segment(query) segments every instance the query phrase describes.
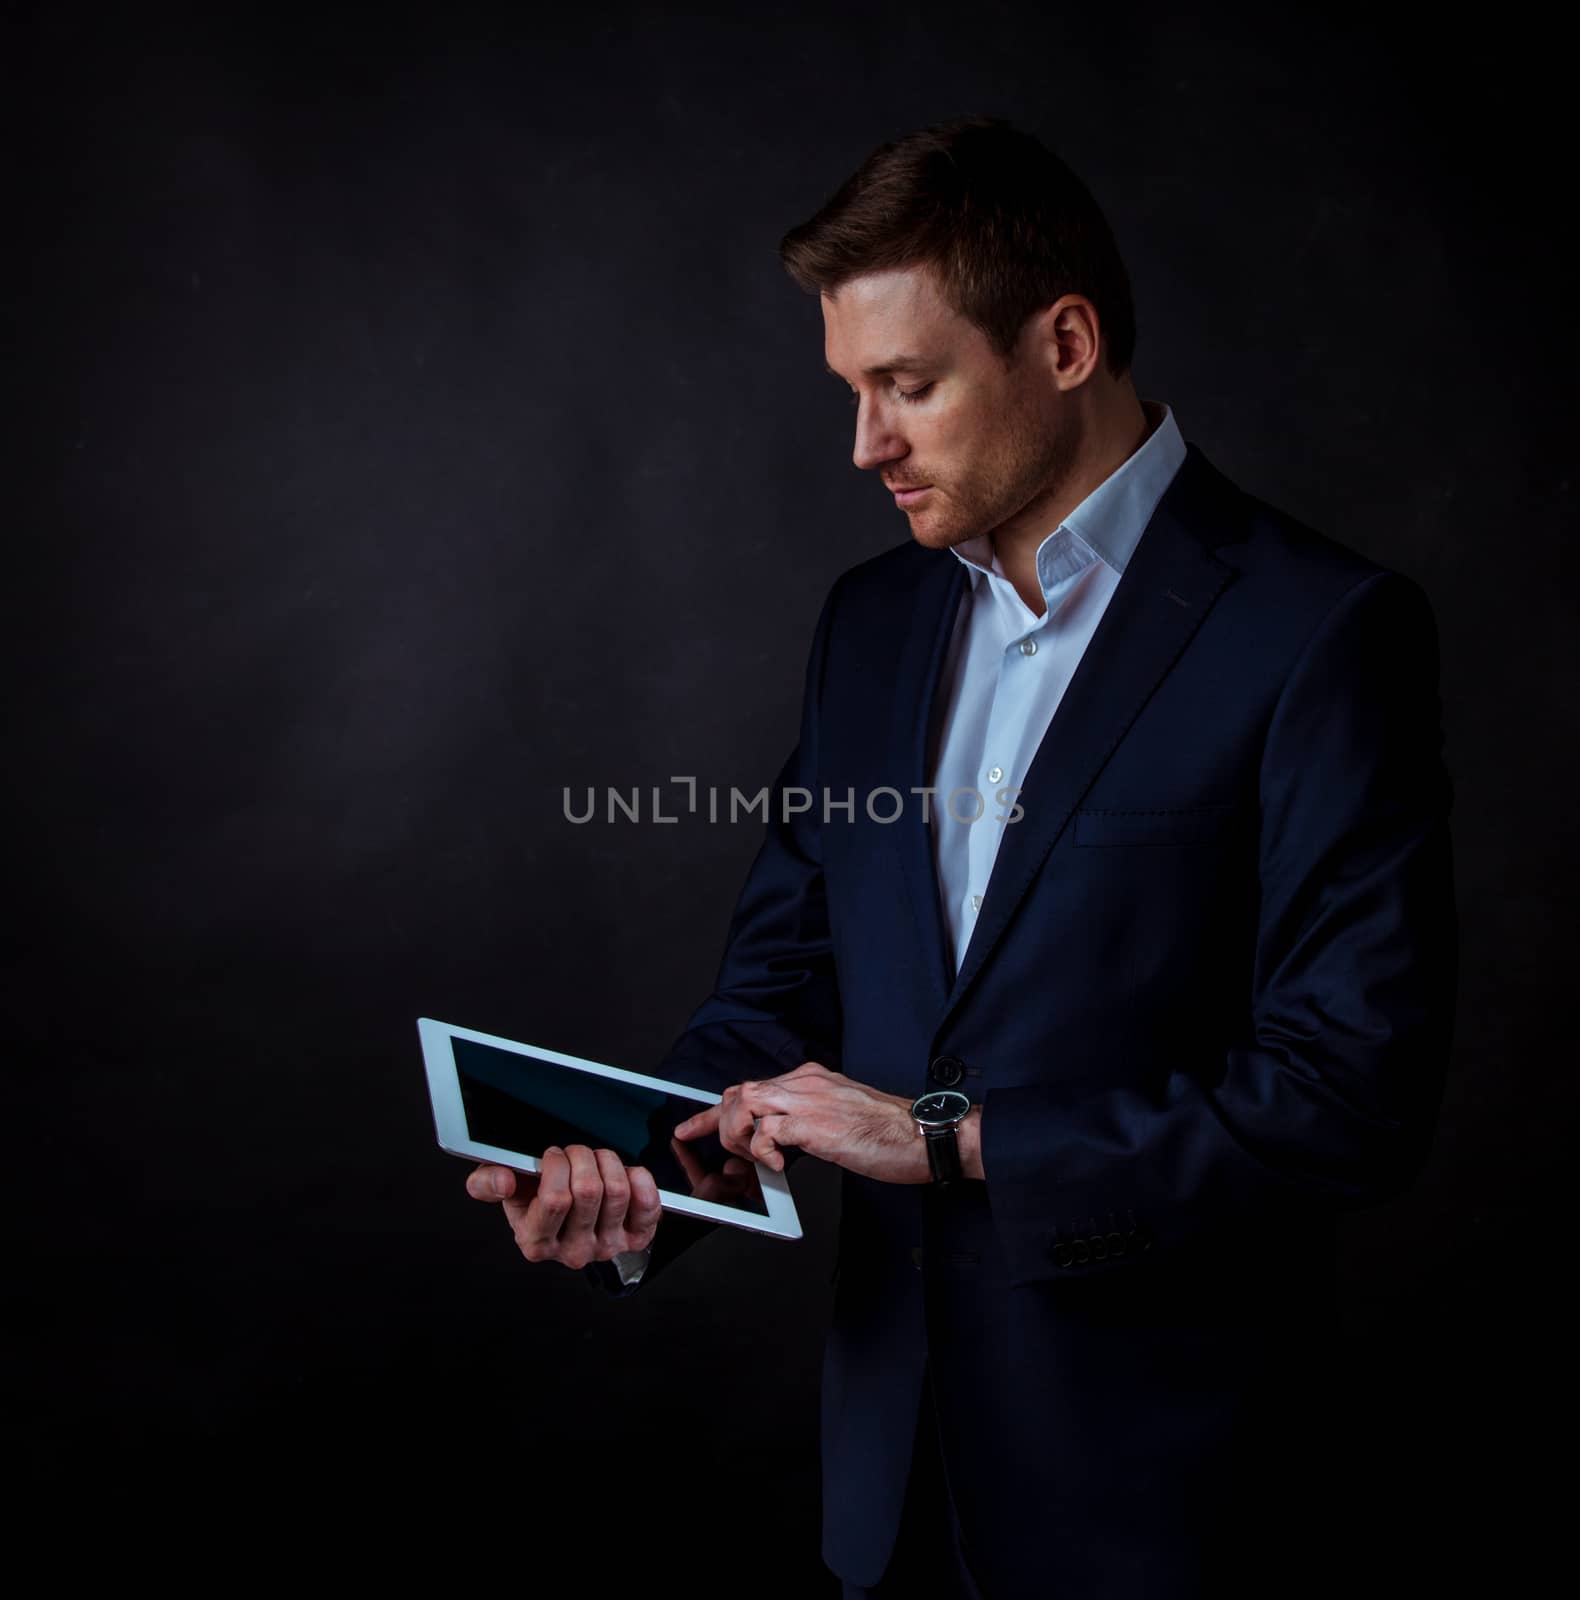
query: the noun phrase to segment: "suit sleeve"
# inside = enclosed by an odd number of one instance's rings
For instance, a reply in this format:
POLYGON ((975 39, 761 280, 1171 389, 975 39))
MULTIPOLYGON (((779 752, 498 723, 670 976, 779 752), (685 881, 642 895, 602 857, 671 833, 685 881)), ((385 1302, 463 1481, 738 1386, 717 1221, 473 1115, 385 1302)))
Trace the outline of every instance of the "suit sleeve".
POLYGON ((993 1217, 1020 1283, 1067 1277, 1071 1239, 1090 1247, 1112 1234, 1083 1239, 1088 1218, 1139 1222, 1129 1247, 1092 1260, 1086 1271, 1125 1271, 1220 1228, 1280 1214, 1336 1213, 1385 1201, 1411 1185, 1428 1158, 1447 1068, 1458 974, 1458 931, 1449 829, 1453 782, 1443 762, 1437 630, 1420 586, 1396 573, 1382 571, 1351 587, 1322 620, 1294 662, 1270 717, 1259 773, 1259 912, 1245 1041, 1211 1056, 1182 1038, 1178 1060, 1124 1076, 1161 1087, 1083 1096, 1050 1083, 988 1091, 982 1119, 982 1160, 993 1217))
MULTIPOLYGON (((652 1073, 717 1093, 740 1081, 780 1075, 811 1059, 839 1070, 841 1013, 822 869, 822 791, 818 773, 819 715, 831 622, 840 585, 837 581, 820 611, 806 670, 798 741, 769 790, 764 837, 737 899, 714 987, 652 1073)), ((622 1285, 613 1262, 592 1263, 585 1270, 603 1292, 622 1298, 651 1282, 668 1262, 719 1224, 666 1211, 659 1225, 648 1264, 638 1284, 622 1285)), ((786 1149, 787 1169, 801 1152, 786 1149)))

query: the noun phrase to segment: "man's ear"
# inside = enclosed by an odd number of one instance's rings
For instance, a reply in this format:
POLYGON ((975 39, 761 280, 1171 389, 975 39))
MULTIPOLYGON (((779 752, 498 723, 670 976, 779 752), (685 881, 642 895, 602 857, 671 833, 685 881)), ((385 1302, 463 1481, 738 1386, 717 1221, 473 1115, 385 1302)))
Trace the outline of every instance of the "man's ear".
POLYGON ((1063 390, 1074 389, 1086 382, 1101 361, 1101 328, 1096 307, 1084 296, 1072 293, 1063 296, 1032 316, 1023 335, 1028 353, 1042 364, 1049 377, 1063 390))

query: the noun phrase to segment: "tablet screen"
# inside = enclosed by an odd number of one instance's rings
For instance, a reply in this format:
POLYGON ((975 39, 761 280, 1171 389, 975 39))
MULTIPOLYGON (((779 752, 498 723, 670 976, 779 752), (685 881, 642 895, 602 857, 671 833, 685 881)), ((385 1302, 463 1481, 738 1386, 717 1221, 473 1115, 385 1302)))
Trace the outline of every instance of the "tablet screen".
MULTIPOLYGON (((753 1169, 748 1183, 730 1182, 727 1196, 699 1184, 670 1146, 674 1128, 704 1107, 700 1101, 454 1036, 451 1043, 469 1134, 474 1141, 538 1158, 547 1147, 577 1144, 614 1150, 626 1166, 645 1166, 661 1189, 682 1195, 694 1195, 767 1217, 768 1211, 753 1169)), ((704 1174, 719 1175, 729 1157, 716 1135, 684 1141, 688 1160, 704 1174)))

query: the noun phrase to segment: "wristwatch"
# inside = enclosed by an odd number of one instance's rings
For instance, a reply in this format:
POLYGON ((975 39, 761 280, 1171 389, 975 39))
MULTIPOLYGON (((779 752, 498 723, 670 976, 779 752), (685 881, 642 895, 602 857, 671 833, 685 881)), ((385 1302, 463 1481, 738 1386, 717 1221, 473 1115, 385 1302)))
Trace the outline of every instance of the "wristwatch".
POLYGON ((965 1094, 952 1090, 935 1090, 924 1094, 912 1103, 911 1112, 920 1134, 925 1138, 930 1168, 935 1185, 947 1185, 962 1176, 957 1139, 957 1126, 971 1111, 972 1103, 965 1094))

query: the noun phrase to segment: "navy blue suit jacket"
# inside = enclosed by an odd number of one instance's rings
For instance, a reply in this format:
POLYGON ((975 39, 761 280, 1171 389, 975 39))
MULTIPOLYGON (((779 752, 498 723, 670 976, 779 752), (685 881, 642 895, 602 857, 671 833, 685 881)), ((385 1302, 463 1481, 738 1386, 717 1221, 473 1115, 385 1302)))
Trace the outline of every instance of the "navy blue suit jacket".
MULTIPOLYGON (((958 976, 952 969, 920 799, 949 630, 968 575, 953 555, 907 542, 842 574, 822 607, 808 663, 799 743, 780 774, 765 839, 738 901, 716 987, 657 1071, 715 1089, 817 1060, 886 1091, 911 1096, 952 1077, 982 1106, 983 1180, 940 1191, 843 1175, 835 1305, 823 1371, 824 1559, 848 1581, 870 1585, 884 1570, 899 1522, 924 1370, 930 1365, 949 1480, 969 1558, 989 1596, 1057 1594, 1063 1600, 1219 1595, 1244 1578, 1274 1593, 1347 1513, 1323 1403, 1335 1352, 1334 1234, 1337 1215, 1399 1194, 1427 1158, 1450 1046, 1458 951, 1434 620, 1422 589, 1238 489, 1192 445, 1116 589, 1025 779, 958 976), (864 796, 885 785, 907 796, 899 822, 870 821, 864 796), (811 811, 782 822, 777 791, 792 785, 819 796, 811 811), (823 790, 857 805, 821 821, 823 790)), ((695 1234, 666 1216, 672 1249, 695 1234)))

